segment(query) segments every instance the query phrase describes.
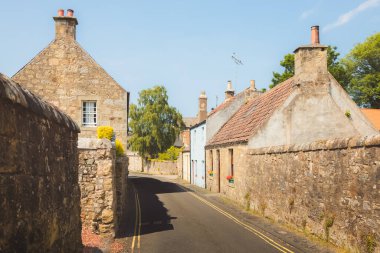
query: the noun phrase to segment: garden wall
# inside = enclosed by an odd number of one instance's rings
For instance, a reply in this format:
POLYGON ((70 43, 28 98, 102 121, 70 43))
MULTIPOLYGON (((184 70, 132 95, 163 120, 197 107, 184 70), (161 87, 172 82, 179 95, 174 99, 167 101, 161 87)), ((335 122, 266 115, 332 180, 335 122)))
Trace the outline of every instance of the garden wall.
POLYGON ((362 252, 373 252, 374 245, 378 245, 375 251, 380 253, 380 135, 370 137, 360 138, 340 139, 316 142, 309 144, 248 150, 245 159, 237 163, 234 187, 234 195, 229 191, 230 197, 234 197, 246 206, 254 209, 280 222, 291 224, 343 247, 347 247, 362 252))
POLYGON ((0 215, 0 252, 82 252, 80 208, 80 192, 78 181, 77 137, 79 130, 78 126, 66 115, 54 107, 43 101, 0 73, 0 215))
POLYGON ((177 161, 168 161, 152 160, 148 160, 144 166, 144 172, 151 174, 168 175, 177 175, 178 173, 178 165, 177 161))
POLYGON ((110 234, 115 235, 118 231, 120 222, 125 214, 126 197, 128 170, 128 160, 126 157, 116 158, 116 153, 114 147, 108 139, 102 139, 80 138, 78 143, 79 153, 79 182, 81 189, 81 203, 82 211, 81 215, 84 226, 91 227, 93 232, 103 234, 110 234))

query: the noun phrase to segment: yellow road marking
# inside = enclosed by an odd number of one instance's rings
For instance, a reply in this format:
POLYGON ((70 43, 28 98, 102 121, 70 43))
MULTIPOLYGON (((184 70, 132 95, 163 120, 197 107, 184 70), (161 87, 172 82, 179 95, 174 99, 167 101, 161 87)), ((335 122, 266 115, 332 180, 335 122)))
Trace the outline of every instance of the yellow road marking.
MULTIPOLYGON (((286 253, 294 253, 293 251, 283 246, 254 228, 243 222, 238 219, 237 218, 221 209, 205 199, 191 192, 187 192, 191 195, 212 208, 230 219, 236 223, 240 225, 266 242, 281 252, 286 253)), ((187 190, 185 188, 179 185, 179 186, 185 190, 187 190)))
POLYGON ((137 237, 137 247, 140 253, 140 242, 141 224, 141 210, 139 198, 137 191, 133 185, 132 186, 133 190, 135 194, 135 203, 136 209, 135 216, 135 220, 134 235, 132 241, 131 249, 132 253, 133 253, 135 248, 135 242, 137 237))

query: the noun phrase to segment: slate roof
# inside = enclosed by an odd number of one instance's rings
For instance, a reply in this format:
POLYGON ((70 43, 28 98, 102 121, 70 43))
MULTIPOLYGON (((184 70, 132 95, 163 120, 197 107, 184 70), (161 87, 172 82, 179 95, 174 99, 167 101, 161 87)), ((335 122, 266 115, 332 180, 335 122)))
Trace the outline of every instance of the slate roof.
POLYGON ((375 126, 377 130, 380 130, 380 109, 374 109, 362 108, 361 110, 371 123, 375 126))
POLYGON ((290 78, 267 92, 249 101, 240 107, 238 111, 233 115, 211 140, 207 144, 206 146, 212 146, 232 144, 242 143, 246 143, 251 136, 266 122, 267 122, 276 109, 280 107, 289 96, 291 93, 294 81, 294 78, 290 78))

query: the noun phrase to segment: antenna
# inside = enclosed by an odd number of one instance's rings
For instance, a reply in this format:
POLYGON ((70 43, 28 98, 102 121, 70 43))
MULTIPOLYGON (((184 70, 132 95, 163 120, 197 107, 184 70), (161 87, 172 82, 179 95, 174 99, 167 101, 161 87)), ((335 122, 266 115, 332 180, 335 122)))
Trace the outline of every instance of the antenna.
POLYGON ((216 107, 214 108, 218 107, 218 96, 216 94, 216 107))
POLYGON ((244 65, 243 63, 238 57, 234 51, 231 57, 235 64, 235 84, 237 84, 238 80, 238 66, 244 65))

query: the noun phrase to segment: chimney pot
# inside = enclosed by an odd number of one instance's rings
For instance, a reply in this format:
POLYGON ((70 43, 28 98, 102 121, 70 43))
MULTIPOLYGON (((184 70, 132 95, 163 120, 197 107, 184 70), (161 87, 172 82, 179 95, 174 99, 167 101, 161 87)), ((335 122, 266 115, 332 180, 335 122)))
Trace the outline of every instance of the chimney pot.
POLYGON ((58 16, 64 16, 64 10, 63 9, 59 9, 58 12, 58 16))
POLYGON ((255 85, 255 80, 251 80, 250 83, 250 89, 252 90, 256 90, 255 85))
POLYGON ((69 9, 67 11, 67 16, 69 17, 73 17, 74 11, 75 10, 69 9))
POLYGON ((319 26, 312 26, 311 29, 311 44, 320 44, 319 33, 319 26))

